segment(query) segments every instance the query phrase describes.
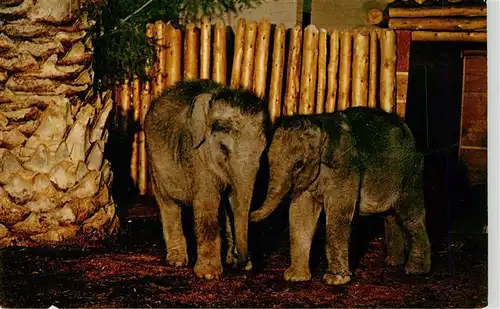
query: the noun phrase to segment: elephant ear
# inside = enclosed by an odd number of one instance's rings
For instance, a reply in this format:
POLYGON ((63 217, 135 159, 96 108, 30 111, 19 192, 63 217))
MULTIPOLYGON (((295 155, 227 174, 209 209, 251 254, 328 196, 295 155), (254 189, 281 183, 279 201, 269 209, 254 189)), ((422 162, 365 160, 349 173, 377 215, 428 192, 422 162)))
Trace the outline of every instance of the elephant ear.
POLYGON ((355 140, 352 134, 351 128, 344 117, 341 118, 334 131, 334 132, 325 133, 321 154, 321 163, 332 168, 343 166, 347 166, 348 162, 356 155, 355 140))
POLYGON ((193 146, 196 148, 200 147, 204 141, 207 133, 208 125, 208 119, 207 119, 209 108, 210 102, 214 94, 205 93, 199 95, 194 99, 192 113, 191 112, 190 124, 191 132, 193 140, 193 146))

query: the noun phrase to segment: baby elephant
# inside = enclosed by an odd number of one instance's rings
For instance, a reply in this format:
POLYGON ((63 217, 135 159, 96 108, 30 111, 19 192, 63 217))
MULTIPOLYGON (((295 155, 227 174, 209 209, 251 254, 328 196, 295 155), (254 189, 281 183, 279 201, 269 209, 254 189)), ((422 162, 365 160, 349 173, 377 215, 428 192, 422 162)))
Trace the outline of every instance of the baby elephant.
POLYGON ((328 261, 328 269, 323 281, 331 285, 340 285, 351 281, 348 265, 348 244, 351 222, 357 210, 361 214, 387 213, 385 224, 387 249, 386 264, 399 266, 405 262, 405 238, 408 238, 409 254, 405 270, 406 275, 426 273, 430 270, 430 245, 426 231, 423 186, 423 155, 417 152, 413 135, 405 123, 395 115, 363 107, 358 107, 331 114, 283 117, 278 121, 268 154, 270 171, 269 193, 263 206, 251 213, 251 222, 261 221, 272 213, 284 196, 291 192, 292 200, 289 212, 291 251, 291 265, 284 273, 285 280, 302 281, 311 279, 309 267, 309 253, 318 218, 323 208, 326 216, 326 254, 328 261))
POLYGON ((243 265, 247 264, 249 214, 253 188, 260 162, 260 158, 266 146, 270 122, 266 106, 263 101, 248 91, 231 89, 215 82, 206 80, 178 82, 153 103, 147 114, 144 127, 152 190, 159 205, 165 242, 167 250, 167 263, 176 266, 182 266, 188 264, 188 257, 186 239, 182 228, 181 205, 193 205, 194 225, 197 248, 197 258, 194 271, 197 276, 207 279, 217 278, 222 274, 220 228, 218 218, 220 204, 223 193, 229 191, 229 199, 235 233, 235 249, 230 248, 227 260, 243 265), (233 250, 237 252, 237 261, 231 261, 233 250))

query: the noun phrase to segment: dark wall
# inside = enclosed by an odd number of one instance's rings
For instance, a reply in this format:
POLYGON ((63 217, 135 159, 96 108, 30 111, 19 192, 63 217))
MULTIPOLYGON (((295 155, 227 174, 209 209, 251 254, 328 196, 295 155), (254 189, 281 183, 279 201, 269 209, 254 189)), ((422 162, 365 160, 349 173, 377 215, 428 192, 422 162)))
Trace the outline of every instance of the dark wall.
MULTIPOLYGON (((469 198, 475 188, 469 188, 463 164, 459 162, 458 147, 460 135, 461 102, 462 98, 462 72, 463 68, 461 52, 466 49, 486 49, 484 44, 434 43, 415 43, 411 46, 407 109, 406 116, 408 124, 414 133, 419 148, 427 154, 425 160, 425 182, 429 232, 436 236, 455 230, 459 226, 470 223, 481 226, 481 222, 466 220, 472 216, 484 216, 484 210, 485 206, 480 203, 485 192, 479 192, 480 198, 469 198)), ((478 226, 471 226, 475 230, 478 226)))

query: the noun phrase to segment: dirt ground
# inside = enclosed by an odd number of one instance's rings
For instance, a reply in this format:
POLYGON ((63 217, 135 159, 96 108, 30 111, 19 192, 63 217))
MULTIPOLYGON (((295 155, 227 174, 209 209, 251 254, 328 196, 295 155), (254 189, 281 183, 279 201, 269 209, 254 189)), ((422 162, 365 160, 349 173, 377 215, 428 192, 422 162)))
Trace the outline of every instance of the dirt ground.
POLYGON ((384 265, 384 250, 383 233, 377 220, 362 222, 359 229, 354 228, 352 241, 357 249, 352 251, 353 280, 347 286, 333 287, 322 284, 321 278, 326 266, 321 236, 314 241, 311 263, 313 271, 313 281, 298 283, 288 283, 281 278, 289 263, 287 225, 259 228, 251 235, 260 234, 252 243, 251 249, 261 252, 253 257, 254 269, 249 272, 226 268, 223 279, 216 281, 205 281, 195 278, 191 267, 177 269, 164 265, 165 256, 160 224, 156 209, 151 205, 137 205, 129 211, 118 238, 96 246, 84 248, 42 249, 10 248, 1 251, 1 270, 0 305, 4 307, 104 307, 286 307, 415 307, 423 308, 442 307, 483 307, 487 305, 487 234, 447 234, 433 245, 432 272, 424 276, 405 276, 402 267, 391 268, 384 265))

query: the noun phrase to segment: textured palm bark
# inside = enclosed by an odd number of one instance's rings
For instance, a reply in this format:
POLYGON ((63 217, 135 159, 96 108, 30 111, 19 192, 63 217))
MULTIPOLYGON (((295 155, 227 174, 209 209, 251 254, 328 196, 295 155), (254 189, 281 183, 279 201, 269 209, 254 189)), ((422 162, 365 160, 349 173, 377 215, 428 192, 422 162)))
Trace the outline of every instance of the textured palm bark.
POLYGON ((93 23, 84 19, 78 20, 69 0, 63 1, 46 0, 36 1, 25 0, 17 6, 0 8, 0 15, 9 19, 0 28, 0 123, 0 247, 15 246, 38 246, 67 244, 105 238, 118 229, 119 222, 115 213, 115 204, 109 191, 112 174, 109 163, 104 157, 104 146, 108 136, 105 124, 113 105, 110 92, 95 95, 91 89, 93 75, 90 64, 93 48, 86 34, 93 23))

